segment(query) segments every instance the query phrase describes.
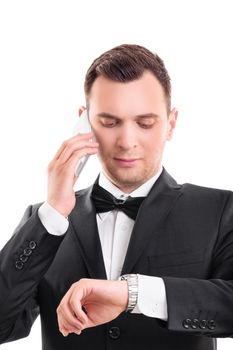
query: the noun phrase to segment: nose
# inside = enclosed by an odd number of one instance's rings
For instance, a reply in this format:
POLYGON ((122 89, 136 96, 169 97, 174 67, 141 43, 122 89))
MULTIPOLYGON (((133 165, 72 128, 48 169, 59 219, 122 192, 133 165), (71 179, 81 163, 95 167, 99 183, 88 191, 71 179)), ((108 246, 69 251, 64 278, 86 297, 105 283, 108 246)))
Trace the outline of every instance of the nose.
POLYGON ((133 148, 137 147, 137 136, 135 131, 132 126, 133 125, 127 124, 125 124, 121 126, 118 131, 117 142, 117 146, 123 150, 129 150, 133 148))

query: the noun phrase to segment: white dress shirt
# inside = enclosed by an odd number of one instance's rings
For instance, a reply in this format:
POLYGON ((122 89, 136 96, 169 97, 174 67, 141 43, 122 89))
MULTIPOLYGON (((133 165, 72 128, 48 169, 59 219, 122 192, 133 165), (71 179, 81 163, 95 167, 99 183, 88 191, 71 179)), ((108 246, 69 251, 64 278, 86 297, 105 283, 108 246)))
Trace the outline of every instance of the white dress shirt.
MULTIPOLYGON (((97 224, 103 255, 107 278, 111 280, 118 279, 121 273, 127 250, 134 224, 134 220, 130 218, 124 213, 118 210, 111 211, 97 214, 97 224)), ((138 274, 138 297, 137 304, 132 313, 142 313, 148 316, 167 320, 167 306, 165 286, 162 278, 142 275, 138 274)), ((67 231, 69 224, 68 220, 46 202, 39 208, 38 214, 43 225, 50 234, 61 235, 67 231)), ((116 197, 118 199, 126 199, 128 196, 135 197, 147 196, 151 188, 162 172, 162 167, 159 172, 138 188, 129 194, 124 193, 118 188, 101 172, 99 179, 99 185, 116 197)))

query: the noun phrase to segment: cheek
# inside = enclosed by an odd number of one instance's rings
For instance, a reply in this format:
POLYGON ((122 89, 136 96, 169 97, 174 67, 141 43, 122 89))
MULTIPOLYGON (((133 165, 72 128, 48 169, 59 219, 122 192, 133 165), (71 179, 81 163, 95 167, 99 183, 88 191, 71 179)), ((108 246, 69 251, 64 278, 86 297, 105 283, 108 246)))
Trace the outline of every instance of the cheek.
POLYGON ((99 144, 99 151, 101 154, 105 154, 109 152, 114 146, 114 138, 112 137, 108 131, 102 132, 104 131, 99 132, 101 131, 94 130, 95 137, 97 141, 99 144))
POLYGON ((144 141, 144 145, 143 147, 147 158, 150 158, 153 154, 155 157, 163 151, 166 141, 166 136, 167 138, 166 132, 162 130, 161 132, 152 133, 154 134, 149 136, 144 141))

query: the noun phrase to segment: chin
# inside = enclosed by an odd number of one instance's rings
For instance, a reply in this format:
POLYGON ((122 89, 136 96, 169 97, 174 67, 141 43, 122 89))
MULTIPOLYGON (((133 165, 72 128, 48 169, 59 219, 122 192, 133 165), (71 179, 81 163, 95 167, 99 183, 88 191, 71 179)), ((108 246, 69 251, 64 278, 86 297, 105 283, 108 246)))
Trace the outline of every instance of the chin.
POLYGON ((128 169, 120 170, 118 169, 114 171, 107 171, 107 173, 110 178, 114 184, 121 188, 122 187, 136 188, 138 187, 146 181, 147 181, 147 177, 146 174, 136 170, 128 169))

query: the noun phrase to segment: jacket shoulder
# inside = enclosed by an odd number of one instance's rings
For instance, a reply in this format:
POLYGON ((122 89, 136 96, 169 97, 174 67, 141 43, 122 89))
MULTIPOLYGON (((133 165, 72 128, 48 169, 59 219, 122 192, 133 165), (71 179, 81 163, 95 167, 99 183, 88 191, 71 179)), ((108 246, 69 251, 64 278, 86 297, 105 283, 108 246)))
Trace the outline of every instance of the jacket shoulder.
POLYGON ((213 201, 213 203, 226 202, 229 200, 233 201, 233 192, 229 190, 206 187, 189 183, 185 183, 181 185, 181 191, 183 192, 184 196, 195 199, 203 201, 213 201))

